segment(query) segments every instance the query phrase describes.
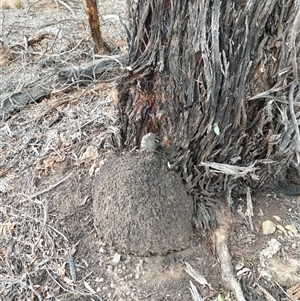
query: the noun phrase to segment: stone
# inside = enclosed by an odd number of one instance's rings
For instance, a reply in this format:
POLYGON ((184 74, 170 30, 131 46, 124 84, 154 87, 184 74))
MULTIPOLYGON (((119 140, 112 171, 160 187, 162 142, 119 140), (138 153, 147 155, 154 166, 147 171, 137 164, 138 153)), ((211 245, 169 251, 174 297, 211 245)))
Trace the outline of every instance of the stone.
POLYGON ((272 221, 268 220, 267 220, 262 223, 263 234, 266 235, 274 234, 276 230, 276 226, 272 221))
POLYGON ((298 231, 294 224, 289 224, 291 225, 286 225, 285 228, 287 230, 294 234, 297 234, 298 232, 298 231))
POLYGON ((285 235, 287 235, 287 231, 286 230, 283 226, 279 225, 276 225, 277 229, 285 235))
POLYGON ((193 201, 187 193, 184 185, 179 175, 167 168, 167 158, 162 154, 149 152, 132 152, 108 160, 101 168, 93 183, 93 204, 94 220, 97 232, 101 239, 114 248, 116 252, 123 254, 130 254, 142 256, 163 255, 173 251, 188 248, 193 230, 192 218, 193 212, 193 201))
POLYGON ((95 146, 91 145, 92 146, 88 146, 85 152, 81 155, 79 159, 82 161, 84 161, 86 159, 90 159, 94 160, 95 159, 99 156, 98 150, 95 146))
POLYGON ((117 253, 115 253, 113 258, 112 263, 116 264, 120 262, 121 258, 121 254, 117 253))

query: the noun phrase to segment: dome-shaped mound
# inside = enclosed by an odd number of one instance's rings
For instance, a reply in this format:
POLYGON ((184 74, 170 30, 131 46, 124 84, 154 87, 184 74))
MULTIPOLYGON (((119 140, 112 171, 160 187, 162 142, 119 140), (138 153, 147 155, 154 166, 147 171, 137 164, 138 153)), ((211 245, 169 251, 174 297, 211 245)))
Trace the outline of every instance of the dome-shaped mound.
POLYGON ((154 153, 141 152, 137 153, 131 153, 111 159, 102 167, 95 179, 93 189, 93 204, 95 225, 98 233, 105 242, 115 247, 117 251, 121 253, 145 256, 156 254, 162 255, 174 250, 180 250, 188 247, 192 233, 192 218, 193 206, 190 198, 185 191, 184 186, 179 176, 167 168, 167 160, 160 154, 154 153))

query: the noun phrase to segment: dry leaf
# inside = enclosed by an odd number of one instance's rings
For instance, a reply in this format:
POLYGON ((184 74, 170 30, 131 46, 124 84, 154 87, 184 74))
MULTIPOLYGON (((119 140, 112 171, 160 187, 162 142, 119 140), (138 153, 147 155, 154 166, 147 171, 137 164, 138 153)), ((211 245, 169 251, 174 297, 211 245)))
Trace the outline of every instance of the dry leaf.
POLYGON ((298 284, 288 289, 287 292, 288 294, 292 300, 296 300, 300 299, 300 283, 298 283, 298 284))
POLYGON ((70 285, 74 285, 73 280, 65 276, 61 279, 67 284, 70 285))
POLYGON ((57 275, 61 277, 65 276, 66 272, 65 268, 65 264, 62 265, 62 266, 57 269, 57 275))
POLYGON ((289 225, 285 226, 285 229, 289 231, 294 234, 297 234, 298 232, 298 231, 294 224, 289 225))
POLYGON ((207 286, 211 287, 210 286, 210 285, 204 277, 195 270, 193 269, 189 263, 185 262, 186 266, 185 271, 193 278, 199 283, 202 285, 207 286))
POLYGON ((95 294, 97 292, 93 289, 92 289, 90 285, 85 281, 84 280, 84 285, 87 290, 88 290, 93 294, 95 294))
POLYGON ((195 285, 190 281, 191 288, 190 289, 192 296, 193 300, 196 301, 203 301, 203 299, 200 295, 195 285))
POLYGON ((217 301, 225 301, 225 300, 224 296, 220 293, 218 293, 217 301))

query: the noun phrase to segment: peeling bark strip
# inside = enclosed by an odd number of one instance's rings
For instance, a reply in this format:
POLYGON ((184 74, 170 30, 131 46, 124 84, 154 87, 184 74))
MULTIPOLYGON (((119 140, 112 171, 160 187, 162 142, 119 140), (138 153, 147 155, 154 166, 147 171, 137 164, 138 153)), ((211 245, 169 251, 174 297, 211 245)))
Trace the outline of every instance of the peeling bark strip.
MULTIPOLYGON (((140 0, 133 16, 133 30, 129 58, 131 70, 119 84, 119 106, 125 147, 139 145, 142 136, 149 132, 155 133, 162 141, 173 165, 179 169, 191 192, 197 202, 206 204, 215 203, 217 194, 225 194, 228 203, 232 204, 238 196, 246 194, 245 186, 256 187, 261 185, 269 178, 284 176, 289 166, 294 163, 296 158, 295 145, 296 133, 289 106, 289 88, 299 70, 295 63, 295 58, 299 57, 299 37, 295 36, 294 28, 298 28, 297 16, 299 9, 300 0, 252 0, 246 1, 196 0, 192 1, 178 0, 140 0), (231 165, 237 169, 255 165, 255 171, 249 169, 249 173, 238 179, 224 168, 220 171, 201 164, 207 162, 231 165)), ((209 228, 211 222, 200 209, 198 213, 205 227, 209 228)), ((295 106, 295 115, 299 123, 299 108, 295 106)), ((299 88, 296 81, 297 88, 291 98, 296 98, 296 92, 299 88)))

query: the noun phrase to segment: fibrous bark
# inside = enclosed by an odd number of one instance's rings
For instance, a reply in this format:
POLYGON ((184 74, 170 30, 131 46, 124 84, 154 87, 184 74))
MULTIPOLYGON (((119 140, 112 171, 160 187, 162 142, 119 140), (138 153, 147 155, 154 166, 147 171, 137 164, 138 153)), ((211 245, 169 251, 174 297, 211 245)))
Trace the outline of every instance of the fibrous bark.
POLYGON ((200 0, 189 1, 181 0, 147 0, 139 2, 133 16, 133 29, 129 54, 130 70, 119 84, 119 109, 125 147, 131 147, 139 144, 143 135, 151 131, 159 136, 170 159, 171 166, 179 170, 191 194, 197 202, 199 208, 198 213, 205 227, 209 228, 212 221, 207 211, 210 205, 217 203, 217 195, 224 194, 229 205, 235 204, 238 196, 246 195, 246 186, 255 188, 267 181, 285 174, 290 165, 297 164, 297 157, 299 153, 297 131, 299 121, 298 90, 299 23, 297 19, 300 1, 296 0, 265 1, 255 0, 242 1, 200 0))

